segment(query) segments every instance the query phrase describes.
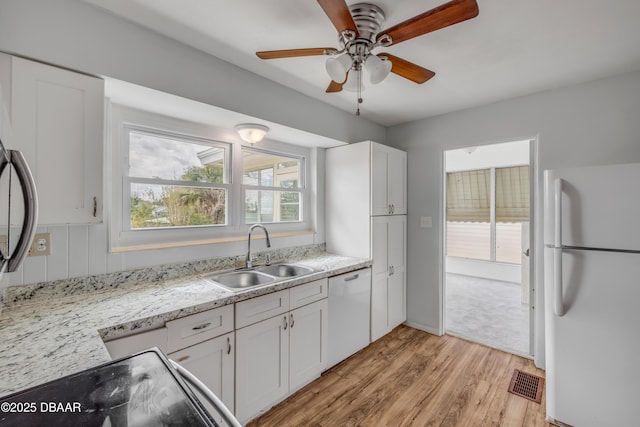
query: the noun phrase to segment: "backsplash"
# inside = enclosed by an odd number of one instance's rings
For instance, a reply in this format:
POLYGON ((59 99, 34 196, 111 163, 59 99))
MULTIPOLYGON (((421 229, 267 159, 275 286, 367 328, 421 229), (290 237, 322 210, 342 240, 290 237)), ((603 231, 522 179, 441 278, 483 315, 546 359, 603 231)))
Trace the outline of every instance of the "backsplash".
MULTIPOLYGON (((244 255, 222 257, 177 263, 163 264, 155 266, 125 271, 119 271, 81 277, 71 278, 7 287, 0 296, 0 306, 9 306, 38 301, 43 299, 68 297, 85 293, 133 286, 137 284, 164 281, 212 271, 241 267, 245 261, 244 255)), ((283 248, 268 251, 273 261, 282 260, 289 260, 322 254, 325 250, 325 243, 283 248)), ((267 251, 261 252, 254 252, 259 258, 263 258, 267 251)))

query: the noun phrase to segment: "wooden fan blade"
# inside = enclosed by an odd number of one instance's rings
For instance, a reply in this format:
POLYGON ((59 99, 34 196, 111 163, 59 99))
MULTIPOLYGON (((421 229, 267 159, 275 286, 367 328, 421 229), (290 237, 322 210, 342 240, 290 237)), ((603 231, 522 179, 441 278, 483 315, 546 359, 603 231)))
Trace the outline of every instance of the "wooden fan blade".
POLYGON ((326 93, 333 93, 342 91, 342 87, 344 83, 339 83, 332 80, 326 90, 326 93))
POLYGON ((444 4, 380 32, 379 33, 378 40, 383 35, 389 35, 392 39, 392 44, 396 44, 424 34, 476 17, 479 12, 478 6, 476 0, 453 0, 444 4))
POLYGON ((262 59, 271 59, 286 58, 295 57, 310 56, 323 55, 327 53, 327 52, 336 51, 336 48, 326 47, 324 48, 312 48, 294 49, 282 50, 264 51, 256 52, 257 56, 262 59))
POLYGON ((377 56, 385 57, 392 62, 391 72, 410 80, 416 83, 421 84, 432 78, 435 74, 434 72, 403 59, 387 53, 381 53, 377 56))
POLYGON ((359 34, 357 27, 345 0, 317 0, 319 4, 340 34, 346 30, 354 31, 356 38, 360 35, 359 34))

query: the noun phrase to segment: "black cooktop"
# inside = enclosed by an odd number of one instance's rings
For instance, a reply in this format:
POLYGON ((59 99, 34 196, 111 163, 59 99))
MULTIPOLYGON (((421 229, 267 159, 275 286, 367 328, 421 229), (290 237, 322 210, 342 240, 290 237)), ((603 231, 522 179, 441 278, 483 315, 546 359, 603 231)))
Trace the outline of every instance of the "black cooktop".
POLYGON ((116 427, 177 426, 217 426, 191 390, 177 374, 160 350, 152 349, 125 358, 104 364, 69 376, 4 397, 0 401, 0 426, 84 426, 116 427))

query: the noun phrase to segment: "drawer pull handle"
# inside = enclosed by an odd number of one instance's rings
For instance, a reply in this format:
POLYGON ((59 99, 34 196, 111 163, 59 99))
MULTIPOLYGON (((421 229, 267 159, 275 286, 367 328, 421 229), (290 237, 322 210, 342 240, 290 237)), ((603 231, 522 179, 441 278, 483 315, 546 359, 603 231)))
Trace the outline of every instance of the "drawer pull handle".
POLYGON ((209 322, 193 327, 192 330, 200 330, 204 329, 208 327, 213 323, 210 322, 209 322))
POLYGON ((182 362, 189 359, 190 357, 190 355, 184 355, 186 356, 182 356, 175 361, 179 362, 182 362))
POLYGON ((345 278, 344 281, 346 282, 355 280, 359 278, 359 274, 355 274, 355 275, 345 278))
POLYGON ((231 346, 230 339, 231 338, 227 337, 227 354, 230 354, 231 350, 231 346))

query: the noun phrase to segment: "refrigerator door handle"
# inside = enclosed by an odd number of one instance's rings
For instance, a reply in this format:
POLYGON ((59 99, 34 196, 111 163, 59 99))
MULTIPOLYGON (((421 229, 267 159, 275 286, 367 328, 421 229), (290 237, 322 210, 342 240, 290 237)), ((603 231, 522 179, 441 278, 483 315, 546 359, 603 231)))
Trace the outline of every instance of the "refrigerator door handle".
POLYGON ((32 174, 24 157, 21 152, 13 150, 8 150, 9 154, 17 176, 19 180, 23 195, 24 207, 24 220, 21 232, 16 248, 7 263, 7 272, 12 272, 17 270, 26 256, 34 237, 36 230, 38 215, 38 203, 35 182, 32 174))
POLYGON ((563 295, 563 279, 562 256, 562 179, 556 178, 554 182, 554 245, 553 254, 554 263, 553 272, 554 280, 553 284, 554 292, 554 311, 556 316, 561 317, 564 315, 563 295))

